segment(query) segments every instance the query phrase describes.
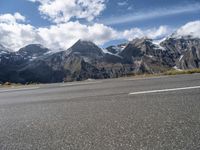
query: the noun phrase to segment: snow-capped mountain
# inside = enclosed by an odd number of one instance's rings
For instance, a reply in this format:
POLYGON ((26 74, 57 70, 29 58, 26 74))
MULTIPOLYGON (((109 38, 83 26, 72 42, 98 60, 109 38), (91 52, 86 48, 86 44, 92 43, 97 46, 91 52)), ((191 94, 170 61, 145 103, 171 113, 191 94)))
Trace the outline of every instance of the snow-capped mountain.
POLYGON ((198 38, 192 38, 192 36, 183 37, 175 38, 172 35, 172 37, 167 39, 160 44, 172 53, 172 57, 175 61, 175 67, 179 69, 188 69, 199 68, 200 66, 200 39, 198 38))
POLYGON ((46 48, 39 44, 31 44, 29 45, 28 45, 22 48, 17 52, 16 51, 16 55, 19 55, 23 57, 24 59, 29 60, 33 60, 46 54, 49 52, 50 52, 50 50, 46 48))
POLYGON ((122 43, 124 44, 120 44, 115 46, 110 46, 106 48, 107 51, 114 54, 118 54, 124 50, 127 45, 127 43, 122 43))
POLYGON ((13 52, 0 45, 0 82, 18 82, 22 83, 31 82, 39 82, 43 83, 56 82, 80 80, 84 80, 89 78, 93 78, 97 79, 102 78, 110 78, 123 76, 132 73, 159 73, 173 68, 182 69, 200 68, 200 38, 190 35, 178 36, 180 31, 178 29, 175 33, 161 41, 157 42, 147 38, 135 39, 129 42, 114 46, 111 46, 105 49, 100 48, 97 45, 90 41, 78 40, 71 48, 59 52, 55 52, 38 44, 33 44, 23 47, 18 52, 13 52))
POLYGON ((69 50, 71 50, 72 53, 74 53, 78 54, 82 56, 88 57, 99 58, 103 56, 103 53, 102 49, 97 46, 97 45, 90 41, 88 41, 80 40, 76 42, 69 50))

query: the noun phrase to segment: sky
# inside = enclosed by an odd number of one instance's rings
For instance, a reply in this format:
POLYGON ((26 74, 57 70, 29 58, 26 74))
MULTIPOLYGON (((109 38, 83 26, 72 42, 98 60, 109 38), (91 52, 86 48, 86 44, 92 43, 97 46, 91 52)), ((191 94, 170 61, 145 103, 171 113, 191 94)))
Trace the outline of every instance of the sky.
POLYGON ((145 36, 157 40, 169 35, 181 28, 192 29, 195 27, 195 31, 199 31, 200 9, 200 0, 0 0, 0 44, 15 51, 28 44, 41 44, 53 50, 63 49, 67 49, 80 39, 93 41, 98 45, 104 47, 113 44, 117 44, 124 41, 143 37, 145 36))

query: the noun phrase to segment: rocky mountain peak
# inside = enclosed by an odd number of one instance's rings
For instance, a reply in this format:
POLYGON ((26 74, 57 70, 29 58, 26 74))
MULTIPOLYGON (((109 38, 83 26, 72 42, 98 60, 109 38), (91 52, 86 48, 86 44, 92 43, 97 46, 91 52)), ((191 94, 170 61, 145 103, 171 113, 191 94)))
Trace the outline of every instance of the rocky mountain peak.
POLYGON ((81 56, 94 57, 99 57, 103 56, 103 52, 102 49, 97 46, 97 45, 90 41, 80 40, 78 40, 69 50, 72 52, 70 53, 76 54, 83 55, 81 56))
POLYGON ((24 57, 38 57, 45 54, 46 53, 50 51, 48 48, 46 48, 43 46, 39 44, 31 44, 29 45, 28 45, 20 49, 17 53, 18 54, 23 56, 24 57))
POLYGON ((117 45, 113 45, 106 48, 107 51, 113 54, 118 54, 124 50, 126 48, 127 44, 128 43, 124 43, 117 45))
POLYGON ((143 43, 148 42, 152 42, 152 39, 150 39, 147 37, 144 37, 140 38, 136 38, 129 42, 132 44, 137 45, 141 45, 143 43))
POLYGON ((128 60, 132 60, 132 57, 136 58, 137 57, 141 57, 143 55, 155 55, 156 52, 159 48, 159 46, 153 43, 153 40, 145 37, 143 38, 138 38, 134 39, 128 43, 124 50, 119 54, 124 57, 128 60))
POLYGON ((38 54, 45 53, 49 51, 50 50, 46 48, 40 44, 31 44, 29 45, 28 45, 20 49, 18 52, 23 53, 38 54))

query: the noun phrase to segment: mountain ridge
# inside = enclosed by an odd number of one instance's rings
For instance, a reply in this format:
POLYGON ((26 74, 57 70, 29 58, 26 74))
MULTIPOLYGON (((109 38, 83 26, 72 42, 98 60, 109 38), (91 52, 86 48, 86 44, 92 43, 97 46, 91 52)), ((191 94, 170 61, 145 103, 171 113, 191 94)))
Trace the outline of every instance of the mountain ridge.
POLYGON ((26 46, 15 52, 8 51, 2 46, 0 46, 0 67, 1 71, 0 76, 0 82, 4 82, 27 83, 31 82, 46 83, 60 82, 67 81, 84 80, 90 78, 96 79, 115 78, 129 74, 146 73, 160 73, 174 68, 181 69, 191 69, 200 67, 200 39, 191 36, 179 38, 174 38, 173 35, 163 40, 157 45, 152 39, 146 38, 137 38, 127 43, 124 43, 103 49, 99 47, 91 41, 78 40, 72 47, 64 51, 52 53, 51 50, 39 44, 31 44, 26 46))

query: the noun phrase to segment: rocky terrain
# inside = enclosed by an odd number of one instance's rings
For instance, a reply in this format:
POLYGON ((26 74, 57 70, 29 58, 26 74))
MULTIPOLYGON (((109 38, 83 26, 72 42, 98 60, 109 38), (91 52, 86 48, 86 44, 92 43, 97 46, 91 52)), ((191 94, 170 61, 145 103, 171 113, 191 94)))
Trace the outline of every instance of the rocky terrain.
POLYGON ((67 50, 54 53, 49 49, 37 44, 32 44, 22 48, 18 51, 14 52, 6 48, 2 45, 0 45, 0 82, 2 83, 6 82, 23 83, 48 83, 68 81, 75 81, 84 80, 90 78, 97 79, 114 78, 130 74, 155 73, 159 73, 164 72, 173 68, 178 69, 192 69, 200 67, 200 39, 189 36, 175 38, 177 37, 173 35, 168 37, 160 43, 156 43, 151 39, 146 38, 136 39, 129 42, 118 45, 111 46, 105 49, 101 48, 89 41, 79 40, 73 46, 67 50))

